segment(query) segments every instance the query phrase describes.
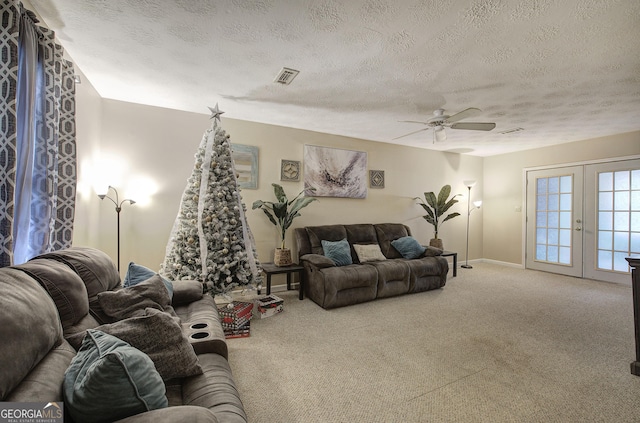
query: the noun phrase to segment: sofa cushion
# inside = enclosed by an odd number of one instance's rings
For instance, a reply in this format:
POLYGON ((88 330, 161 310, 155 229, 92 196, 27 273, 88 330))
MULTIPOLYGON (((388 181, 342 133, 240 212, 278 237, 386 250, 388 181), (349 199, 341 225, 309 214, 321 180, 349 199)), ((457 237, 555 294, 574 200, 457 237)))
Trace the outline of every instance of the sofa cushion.
MULTIPOLYGON (((158 273, 144 266, 137 264, 130 261, 127 272, 123 281, 123 287, 129 287, 133 286, 150 278, 158 273)), ((172 282, 161 276, 162 281, 168 291, 170 299, 173 297, 173 287, 172 282)))
POLYGON ((66 249, 41 255, 35 258, 42 258, 53 259, 64 263, 77 273, 86 285, 87 292, 90 300, 100 292, 111 290, 115 289, 120 286, 120 276, 115 265, 109 256, 103 251, 88 247, 73 247, 66 249))
POLYGON ((34 279, 45 289, 56 305, 62 324, 65 329, 77 323, 89 313, 89 305, 86 288, 81 278, 71 269, 63 263, 54 260, 44 259, 35 259, 21 265, 14 267, 25 272, 34 279))
POLYGON ((98 295, 98 299, 105 313, 110 316, 118 320, 145 314, 145 308, 154 308, 175 315, 167 290, 160 275, 156 274, 145 281, 133 286, 115 291, 103 292, 98 295))
POLYGON ((388 258, 392 259, 395 258, 402 258, 402 255, 391 245, 391 241, 403 237, 411 235, 405 225, 393 223, 387 223, 383 224, 375 224, 376 233, 378 238, 378 242, 381 248, 382 253, 388 258))
POLYGON ((333 241, 322 240, 321 242, 323 249, 324 255, 332 260, 337 266, 341 266, 348 265, 353 263, 349 244, 346 239, 341 239, 343 240, 333 242, 333 241))
MULTIPOLYGON (((114 336, 124 341, 148 355, 152 360, 158 372, 164 380, 187 377, 202 373, 196 354, 177 322, 168 314, 152 308, 147 308, 144 315, 128 318, 114 323, 99 326, 94 329, 114 336)), ((71 344, 81 345, 85 332, 75 336, 71 344)))
POLYGON ((179 280, 177 281, 172 281, 173 290, 172 305, 173 306, 185 305, 200 300, 203 296, 203 286, 201 282, 193 280, 179 280))
POLYGON ((0 346, 0 400, 4 400, 12 391, 49 352, 63 342, 62 329, 57 309, 52 300, 43 288, 34 280, 21 270, 10 268, 2 268, 0 272, 0 297, 2 301, 0 309, 0 336, 2 340, 0 346), (16 322, 9 325, 5 322, 16 322))
POLYGON ((102 309, 97 298, 98 293, 113 290, 120 287, 120 275, 115 265, 109 256, 102 251, 89 247, 72 247, 67 249, 44 254, 37 257, 31 260, 43 258, 56 260, 65 264, 71 268, 82 280, 86 287, 89 303, 90 314, 100 323, 108 323, 114 320, 105 314, 102 309))
POLYGON ((311 253, 323 255, 324 253, 323 247, 321 242, 322 240, 333 241, 338 241, 347 238, 347 233, 345 227, 342 225, 328 225, 324 226, 307 227, 305 228, 309 237, 309 241, 311 246, 311 253))
POLYGON ((353 247, 360 263, 386 260, 386 257, 382 253, 378 244, 354 244, 353 247))
POLYGON ((406 236, 398 239, 391 242, 391 245, 401 254, 403 258, 408 259, 413 259, 421 257, 425 252, 426 248, 419 243, 416 239, 410 236, 406 236))
POLYGON ((110 422, 147 411, 167 407, 168 403, 165 394, 165 386, 152 361, 148 356, 120 339, 96 330, 88 330, 80 350, 65 373, 63 388, 66 407, 76 422, 110 422))

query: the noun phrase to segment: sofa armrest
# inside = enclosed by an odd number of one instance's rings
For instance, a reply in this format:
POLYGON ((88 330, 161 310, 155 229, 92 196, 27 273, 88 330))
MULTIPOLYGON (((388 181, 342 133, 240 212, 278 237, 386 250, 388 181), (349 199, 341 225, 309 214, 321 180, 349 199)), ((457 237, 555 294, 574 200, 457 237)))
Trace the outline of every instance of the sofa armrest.
POLYGON ((443 252, 444 251, 440 249, 432 246, 425 246, 426 248, 425 252, 422 257, 429 257, 440 256, 443 252))
POLYGON ((207 408, 196 406, 183 405, 153 410, 128 417, 117 421, 117 423, 172 423, 180 421, 198 423, 217 423, 219 422, 214 413, 207 408))
POLYGON ((301 262, 306 262, 313 266, 317 268, 321 268, 334 267, 336 266, 334 262, 330 259, 322 255, 316 254, 307 254, 300 257, 301 262))
POLYGON ((201 299, 203 295, 203 286, 201 282, 193 280, 179 280, 177 281, 172 281, 173 289, 172 305, 175 306, 184 305, 201 299))

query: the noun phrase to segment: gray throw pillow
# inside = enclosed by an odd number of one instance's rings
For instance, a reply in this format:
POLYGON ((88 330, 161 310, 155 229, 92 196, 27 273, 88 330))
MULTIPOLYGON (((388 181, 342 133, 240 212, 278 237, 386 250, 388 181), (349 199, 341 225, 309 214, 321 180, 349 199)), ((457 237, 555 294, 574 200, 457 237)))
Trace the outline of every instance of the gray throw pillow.
POLYGON ((177 317, 171 305, 171 300, 160 275, 156 274, 150 278, 133 286, 114 291, 106 291, 98 294, 98 300, 103 310, 107 315, 119 320, 142 315, 145 315, 145 309, 152 308, 167 312, 173 316, 177 317))
POLYGON ((81 348, 66 371, 63 385, 64 403, 75 422, 111 422, 147 411, 167 407, 168 403, 165 386, 151 359, 144 353, 115 337, 96 330, 89 329, 81 348))
MULTIPOLYGON (((129 318, 113 323, 99 326, 95 329, 119 338, 148 355, 153 362, 158 372, 164 380, 179 378, 202 374, 202 369, 193 348, 184 334, 179 324, 168 314, 152 308, 147 308, 144 315, 129 318)), ((74 346, 81 342, 86 332, 82 332, 67 339, 74 346)))

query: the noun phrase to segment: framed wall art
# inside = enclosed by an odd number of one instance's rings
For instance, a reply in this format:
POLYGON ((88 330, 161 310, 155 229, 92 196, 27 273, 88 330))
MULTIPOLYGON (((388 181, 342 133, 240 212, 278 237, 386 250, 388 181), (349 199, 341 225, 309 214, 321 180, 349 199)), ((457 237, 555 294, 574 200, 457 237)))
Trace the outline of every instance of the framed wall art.
POLYGON ((324 147, 304 145, 304 181, 305 195, 319 197, 366 198, 367 192, 367 153, 363 152, 324 147))
POLYGON ((385 174, 384 170, 370 170, 369 173, 369 180, 370 188, 376 188, 380 189, 385 188, 385 174))
POLYGON ((231 144, 232 158, 234 162, 234 167, 238 176, 237 178, 239 187, 243 189, 258 189, 258 147, 238 144, 231 144))
POLYGON ((285 160, 281 160, 281 172, 280 181, 291 181, 296 182, 300 180, 300 161, 285 160))

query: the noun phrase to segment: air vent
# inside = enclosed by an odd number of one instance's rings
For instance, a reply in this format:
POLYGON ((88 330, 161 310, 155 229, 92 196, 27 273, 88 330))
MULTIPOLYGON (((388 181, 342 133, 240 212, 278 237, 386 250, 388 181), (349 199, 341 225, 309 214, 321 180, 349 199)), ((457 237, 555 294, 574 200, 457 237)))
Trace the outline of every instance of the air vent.
POLYGON ((519 128, 514 128, 506 130, 499 132, 499 134, 508 134, 517 132, 524 131, 524 128, 518 127, 519 128))
POLYGON ((274 81, 276 83, 282 84, 285 85, 289 85, 296 76, 298 75, 299 71, 289 68, 283 67, 276 77, 274 81))

